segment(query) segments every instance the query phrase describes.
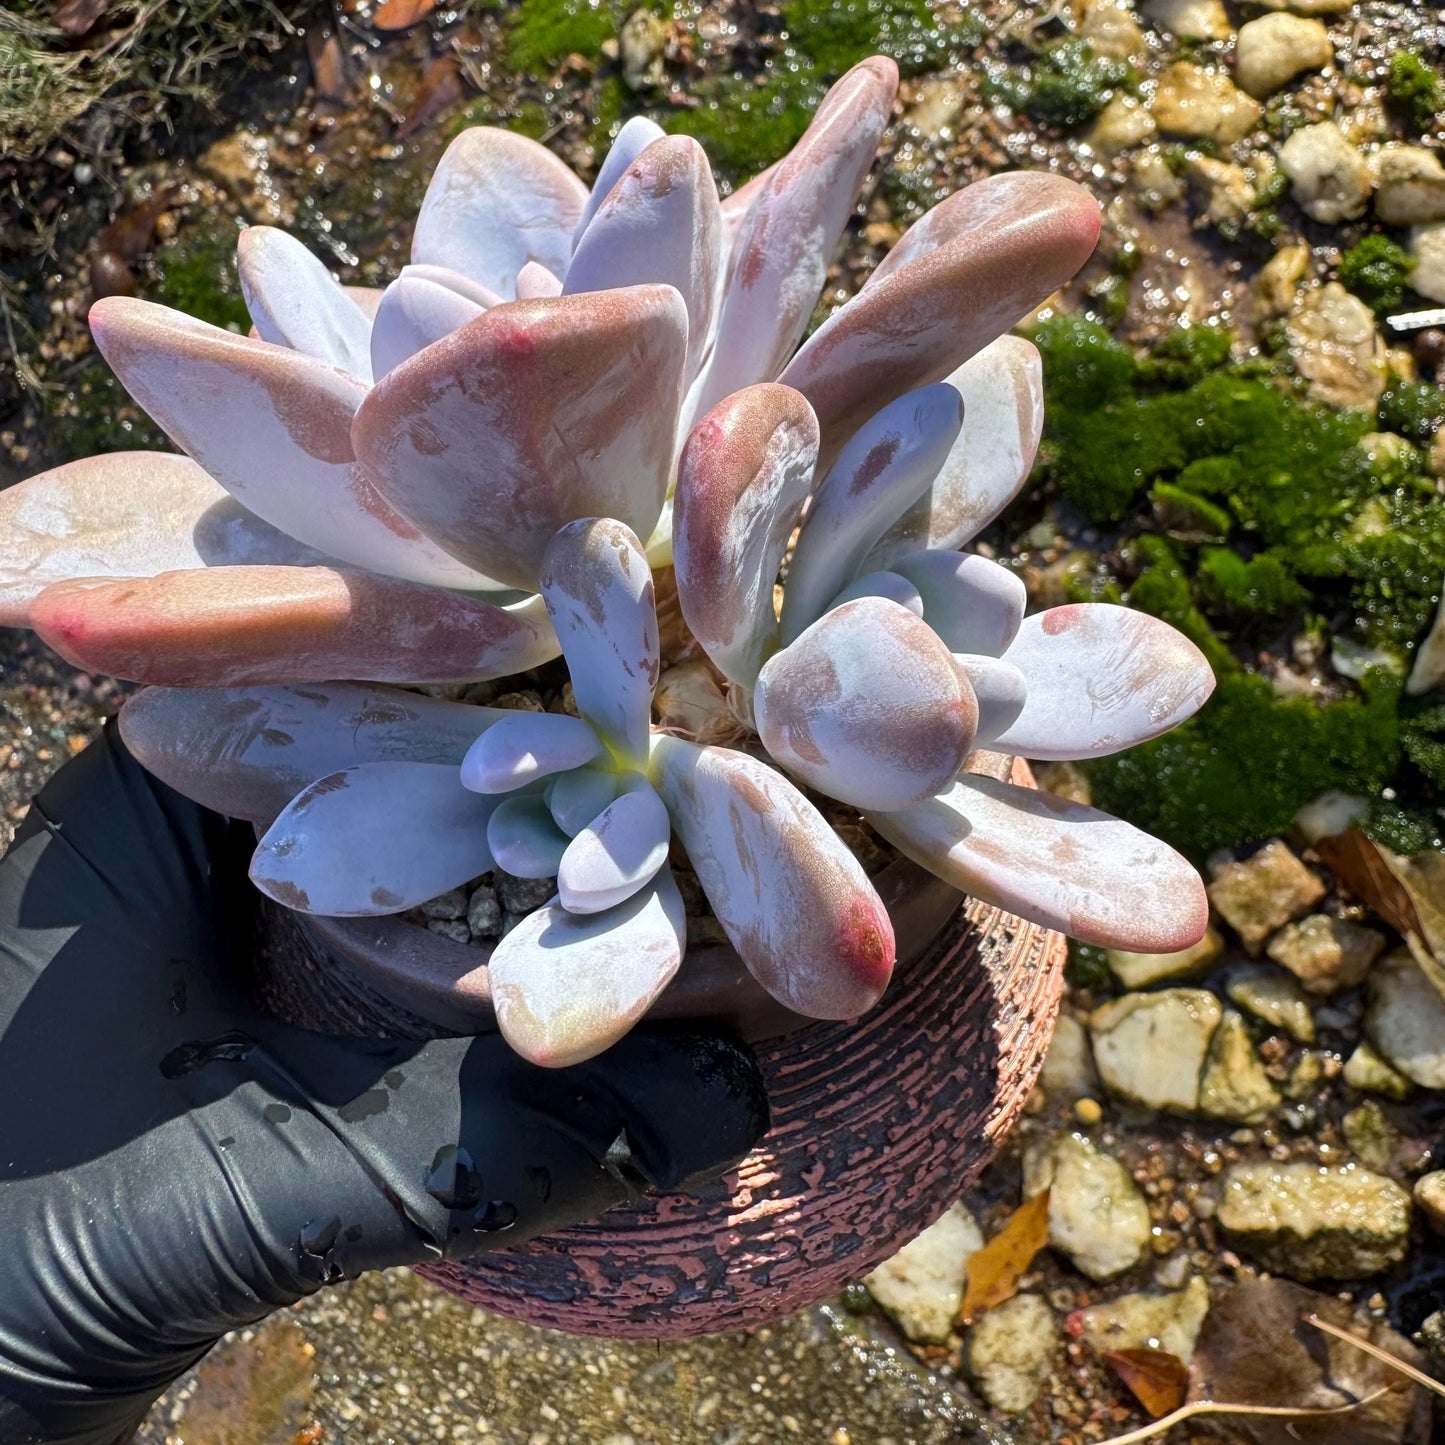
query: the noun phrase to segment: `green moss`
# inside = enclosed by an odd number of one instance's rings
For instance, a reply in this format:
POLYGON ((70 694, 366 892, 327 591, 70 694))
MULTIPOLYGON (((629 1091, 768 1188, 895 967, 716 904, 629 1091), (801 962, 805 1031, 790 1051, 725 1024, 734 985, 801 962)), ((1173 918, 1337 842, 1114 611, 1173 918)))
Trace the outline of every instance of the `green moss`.
POLYGON ((1445 103, 1445 90, 1435 69, 1415 51, 1398 51, 1391 57, 1386 85, 1389 106, 1416 129, 1421 131, 1429 129, 1445 103))
POLYGON ((512 69, 533 77, 549 72, 570 54, 577 53, 593 61, 601 59, 603 42, 615 36, 625 14, 622 6, 613 0, 523 0, 510 14, 507 26, 507 56, 512 69))
POLYGON ((1179 327, 1167 335, 1155 346, 1142 373, 1148 379, 1172 385, 1190 384, 1223 365, 1230 359, 1233 338, 1229 329, 1220 326, 1201 325, 1179 327))
POLYGON ((1175 484, 1158 482, 1149 491, 1155 522, 1166 531, 1188 534, 1201 538, 1223 539, 1231 528, 1231 519, 1228 511, 1197 494, 1175 484))
POLYGON ((1383 235, 1373 234, 1367 236, 1343 254, 1337 270, 1338 280, 1380 314, 1399 309, 1416 264, 1415 259, 1396 243, 1383 235))
POLYGON ((181 230, 176 239, 155 253, 156 282, 155 298, 174 308, 218 326, 245 332, 251 323, 241 292, 234 264, 238 228, 235 222, 223 213, 208 212, 181 230))
POLYGON ((1117 91, 1134 86, 1136 76, 1127 61, 1096 54, 1087 43, 1067 38, 1046 48, 1025 68, 998 62, 985 73, 984 92, 987 98, 1000 101, 1044 124, 1067 130, 1079 126, 1096 117, 1117 91))
POLYGON ((1408 856, 1433 848, 1438 850, 1442 845, 1439 820, 1418 807, 1403 806, 1393 800, 1375 799, 1363 826, 1365 831, 1373 840, 1399 855, 1408 856))
POLYGON ((1070 939, 1068 949, 1068 954, 1065 966, 1065 979, 1070 987, 1100 990, 1108 988, 1112 982, 1112 976, 1107 961, 1104 949, 1070 939))
POLYGON ((734 183, 758 172, 787 152, 806 130, 818 97, 815 88, 792 77, 759 87, 732 77, 705 92, 705 97, 698 107, 669 112, 664 118, 668 130, 692 135, 702 144, 714 166, 734 183))
POLYGON ((1246 560, 1229 548, 1207 547, 1201 552, 1198 564, 1198 582, 1206 611, 1227 621, 1280 619, 1303 608, 1309 600, 1310 593, 1294 576, 1278 554, 1266 551, 1246 560))
POLYGON ((1401 751, 1395 710, 1399 684, 1370 679, 1361 697, 1320 706, 1309 700, 1280 701, 1266 679, 1236 672, 1222 678, 1212 701, 1194 720, 1150 743, 1088 766, 1097 804, 1158 835, 1198 861, 1216 848, 1236 846, 1283 832, 1303 804, 1330 788, 1372 795, 1394 774, 1401 751))
POLYGON ((885 54, 896 60, 905 74, 913 74, 944 61, 962 37, 958 28, 942 24, 927 0, 784 0, 781 12, 787 36, 815 72, 831 80, 871 53, 885 54))
POLYGON ((1445 419, 1445 389, 1435 384, 1396 381, 1382 393, 1378 408, 1377 419, 1380 430, 1396 433, 1421 446, 1428 446, 1445 419))

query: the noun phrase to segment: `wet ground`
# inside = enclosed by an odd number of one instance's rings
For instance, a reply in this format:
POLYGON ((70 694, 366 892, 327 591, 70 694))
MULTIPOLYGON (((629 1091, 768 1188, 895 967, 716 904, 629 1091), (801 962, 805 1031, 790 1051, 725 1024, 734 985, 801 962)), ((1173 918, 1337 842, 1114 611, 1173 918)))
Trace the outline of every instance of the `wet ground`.
MULTIPOLYGON (((711 1445, 796 1439, 842 1445, 923 1445, 952 1440, 1099 1441, 1147 1418, 1083 1329, 1081 1311, 1128 1293, 1178 1300, 1199 1280, 1215 1301, 1265 1269, 1309 1277, 1218 1225, 1224 1180, 1237 1164, 1355 1166, 1406 1190, 1439 1165, 1442 1074, 1415 1058, 1371 1076, 1349 1075, 1382 990, 1370 966, 1304 997, 1310 1039, 1239 1004, 1231 988, 1251 967, 1292 988, 1296 968, 1276 959, 1299 920, 1327 918, 1374 931, 1392 951, 1405 930, 1296 831, 1289 851, 1321 883, 1318 897, 1280 915, 1258 940, 1222 917, 1217 955, 1143 981, 1099 957, 1076 957, 1066 1012, 1084 1043, 1081 1064, 1039 1092, 1010 1149, 964 1201, 987 1237, 1021 1204, 1024 1151, 1076 1130, 1123 1170, 1116 1191, 1138 1201, 1139 1253, 1108 1279, 1090 1275, 1057 1237, 1014 1283, 1015 1297, 1039 1300, 1042 1347, 1017 1365, 1034 1382, 1032 1403, 990 1409, 975 1335, 958 1328, 912 1346, 864 1292, 750 1335, 658 1347, 577 1341, 480 1314, 403 1272, 346 1285, 226 1344, 159 1406, 141 1439, 194 1445, 451 1440, 711 1445), (1240 1020, 1232 1099, 1206 1114, 1198 1096, 1149 1110, 1088 1063, 1112 1024, 1094 1012, 1120 996, 1159 998, 1161 988, 1208 994, 1240 1020)), ((825 47, 840 43, 812 5, 671 7, 672 17, 621 44, 621 9, 531 3, 444 8, 408 33, 381 37, 365 4, 316 7, 307 26, 258 63, 221 70, 221 113, 187 112, 178 133, 131 148, 56 142, 10 191, 40 210, 6 237, 4 307, 21 365, 0 380, 0 485, 92 449, 160 443, 90 350, 82 319, 92 294, 131 290, 227 325, 245 322, 229 259, 241 223, 292 228, 350 282, 381 285, 399 269, 425 178, 450 136, 465 123, 509 124, 543 139, 587 177, 618 118, 642 110, 709 143, 733 181, 771 159, 826 75, 825 47)), ((1260 171, 1285 130, 1331 115, 1387 137, 1378 78, 1390 54, 1410 48, 1440 61, 1440 16, 1432 7, 1374 2, 1324 12, 1336 59, 1272 97, 1258 144, 1141 136, 1115 151, 1088 139, 1090 121, 1058 126, 1005 99, 1030 49, 1049 54, 1076 21, 1066 5, 1003 1, 967 10, 861 2, 849 12, 892 37, 908 69, 900 115, 822 304, 836 305, 926 206, 968 180, 1010 165, 1052 166, 1095 187, 1108 208, 1101 252, 1061 304, 1106 318, 1125 341, 1149 347, 1187 322, 1231 321, 1241 355, 1270 340, 1256 300, 1262 266, 1290 239, 1303 243, 1318 280, 1373 226, 1369 214, 1329 226, 1304 215, 1260 171), (1200 160, 1250 169, 1252 198, 1231 214, 1225 183, 1200 160)), ((7 644, 0 656, 0 842, 42 780, 119 704, 117 685, 76 676, 37 647, 7 644)), ((1440 1242, 1417 1210, 1396 1242, 1405 1259, 1315 1286, 1410 1336, 1445 1296, 1440 1242)), ((1237 27, 1253 8, 1194 6, 1220 36, 1183 38, 1154 16, 1192 9, 1140 3, 1139 93, 1152 104, 1161 76, 1176 60, 1229 69, 1237 27)), ((1029 500, 993 539, 1042 596, 1072 547, 1100 545, 1079 515, 1051 500, 1029 500)), ((1089 107, 1097 73, 1064 85, 1064 105, 1089 107)), ((1323 686, 1344 695, 1352 683, 1321 662, 1323 686)))

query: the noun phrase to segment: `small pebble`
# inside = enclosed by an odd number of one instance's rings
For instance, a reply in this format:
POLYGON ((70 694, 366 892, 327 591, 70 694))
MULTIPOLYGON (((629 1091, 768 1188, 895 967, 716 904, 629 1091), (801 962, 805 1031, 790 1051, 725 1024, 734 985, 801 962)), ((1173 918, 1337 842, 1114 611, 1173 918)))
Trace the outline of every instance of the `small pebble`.
POLYGON ((1086 1127, 1092 1127, 1100 1122, 1103 1117, 1103 1110, 1098 1101, 1088 1097, 1083 1097, 1076 1101, 1073 1110, 1075 1119, 1082 1125, 1086 1127))

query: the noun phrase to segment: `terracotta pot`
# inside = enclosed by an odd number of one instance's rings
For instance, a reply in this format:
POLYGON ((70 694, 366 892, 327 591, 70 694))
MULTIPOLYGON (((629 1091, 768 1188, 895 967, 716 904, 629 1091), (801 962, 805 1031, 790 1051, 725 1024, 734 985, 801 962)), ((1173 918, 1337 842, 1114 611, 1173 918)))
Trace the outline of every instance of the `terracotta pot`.
MULTIPOLYGON (((560 1330, 611 1337, 672 1338, 751 1327, 815 1302, 860 1276, 933 1221, 991 1160, 1035 1083, 1062 992, 1063 937, 964 897, 902 859, 876 879, 891 909, 899 942, 899 963, 883 1003, 858 1022, 805 1021, 770 1002, 724 946, 693 951, 656 1012, 663 1016, 714 1019, 753 1039, 770 1088, 774 1127, 739 1169, 695 1195, 654 1199, 518 1248, 422 1269, 425 1277, 489 1310, 560 1330)), ((314 920, 277 910, 270 917, 263 990, 274 1009, 315 1028, 412 1036, 485 1030, 490 1009, 477 951, 396 920, 314 920)), ((981 754, 973 769, 1031 784, 1026 765, 981 754)))

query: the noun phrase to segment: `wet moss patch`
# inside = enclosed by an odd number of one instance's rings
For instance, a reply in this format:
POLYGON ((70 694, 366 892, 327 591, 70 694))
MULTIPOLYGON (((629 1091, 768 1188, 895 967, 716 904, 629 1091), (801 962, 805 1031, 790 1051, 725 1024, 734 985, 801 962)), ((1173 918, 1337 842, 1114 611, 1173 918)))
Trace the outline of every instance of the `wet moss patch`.
MULTIPOLYGON (((1402 709, 1402 679, 1411 653, 1431 622, 1445 568, 1445 514, 1420 446, 1442 422, 1438 391, 1399 384, 1386 394, 1378 418, 1331 411, 1308 400, 1259 361, 1232 362, 1227 331, 1201 327, 1178 333, 1140 357, 1089 317, 1051 317, 1034 334, 1045 358, 1047 402, 1042 472, 1101 531, 1113 537, 1100 565, 1072 581, 1075 597, 1124 602, 1164 618, 1201 646, 1220 680, 1216 696, 1196 720, 1147 746, 1090 766, 1098 800, 1196 857, 1285 829, 1300 806, 1328 788, 1375 795, 1390 784, 1422 802, 1411 826, 1431 831, 1436 788, 1445 790, 1445 711, 1402 709), (1292 639, 1309 638, 1325 672, 1331 646, 1344 658, 1317 701, 1290 686, 1292 639), (1285 677, 1280 688, 1259 670, 1262 661, 1285 677), (1376 427, 1397 430, 1393 439, 1369 435, 1376 427)), ((1397 806, 1388 827, 1401 827, 1397 806)))
POLYGON ((152 299, 217 326, 245 332, 251 324, 236 274, 235 257, 239 224, 223 212, 208 212, 187 225, 173 243, 155 252, 156 281, 150 289, 152 299))

